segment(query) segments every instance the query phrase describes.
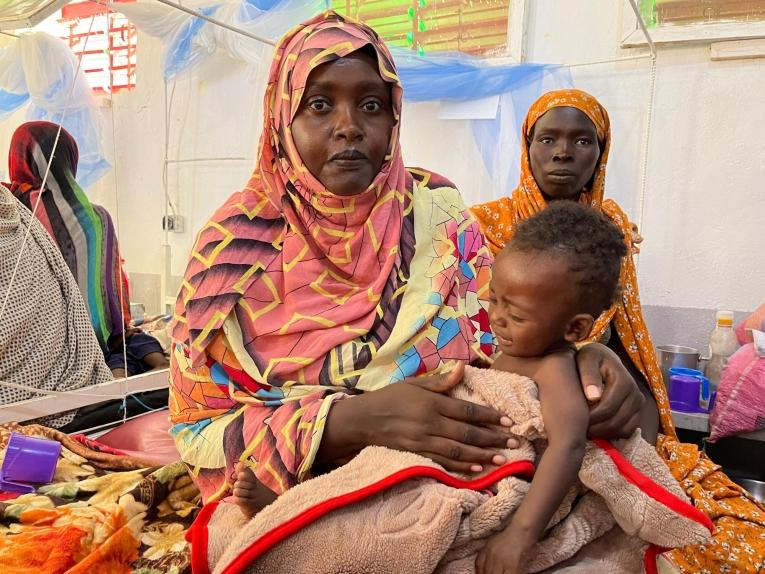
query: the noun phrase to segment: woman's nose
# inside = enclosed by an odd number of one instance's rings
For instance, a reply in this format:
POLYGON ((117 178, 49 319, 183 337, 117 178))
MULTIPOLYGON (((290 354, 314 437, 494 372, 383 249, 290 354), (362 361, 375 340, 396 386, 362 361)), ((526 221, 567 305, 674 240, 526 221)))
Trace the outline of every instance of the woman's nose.
POLYGON ((572 158, 570 151, 570 147, 568 142, 562 139, 556 144, 553 154, 553 160, 558 161, 567 160, 572 158))
POLYGON ((362 139, 364 134, 355 111, 349 106, 338 106, 336 113, 336 123, 334 133, 337 138, 344 139, 350 142, 358 141, 362 139))

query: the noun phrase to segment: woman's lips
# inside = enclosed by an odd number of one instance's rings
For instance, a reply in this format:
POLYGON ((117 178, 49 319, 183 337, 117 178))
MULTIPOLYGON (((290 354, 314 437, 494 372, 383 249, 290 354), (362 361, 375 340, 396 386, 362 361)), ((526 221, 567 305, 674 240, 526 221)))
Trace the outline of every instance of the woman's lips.
POLYGON ((341 169, 346 170, 354 170, 359 168, 367 163, 368 159, 365 154, 354 148, 349 148, 332 156, 330 160, 332 164, 341 169))
POLYGON ((576 174, 574 172, 567 170, 555 170, 548 173, 548 177, 554 180, 559 181, 567 181, 572 179, 576 177, 576 174))

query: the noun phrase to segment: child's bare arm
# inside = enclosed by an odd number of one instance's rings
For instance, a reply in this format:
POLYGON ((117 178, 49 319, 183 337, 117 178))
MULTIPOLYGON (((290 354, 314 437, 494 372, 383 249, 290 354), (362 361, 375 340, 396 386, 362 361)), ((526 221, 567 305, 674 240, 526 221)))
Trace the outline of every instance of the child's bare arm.
POLYGON ((581 388, 573 355, 565 352, 556 353, 540 359, 532 359, 526 363, 528 376, 533 377, 538 385, 542 412, 548 440, 548 447, 541 459, 528 493, 509 526, 490 541, 484 551, 486 564, 501 563, 514 572, 513 563, 518 567, 525 561, 524 554, 541 536, 577 475, 583 458, 589 414, 586 401, 581 388))
POLYGON ((536 372, 535 378, 539 391, 543 420, 548 440, 548 446, 537 468, 530 490, 513 519, 511 527, 514 532, 526 535, 534 541, 538 540, 578 474, 584 452, 589 415, 587 404, 580 385, 574 358, 571 353, 555 353, 544 358, 536 372))

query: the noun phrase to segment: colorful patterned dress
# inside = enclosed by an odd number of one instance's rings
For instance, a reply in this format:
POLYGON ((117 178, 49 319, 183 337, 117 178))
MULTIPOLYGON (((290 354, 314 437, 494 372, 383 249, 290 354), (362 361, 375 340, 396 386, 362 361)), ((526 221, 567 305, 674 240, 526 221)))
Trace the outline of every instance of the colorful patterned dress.
POLYGON ((310 475, 331 403, 417 375, 439 372, 452 361, 488 362, 495 349, 487 315, 491 256, 478 227, 451 182, 427 171, 403 167, 398 134, 402 90, 390 53, 374 31, 329 12, 295 28, 278 44, 265 96, 264 123, 257 166, 246 188, 232 196, 202 229, 195 244, 176 307, 171 362, 171 415, 176 443, 207 502, 229 495, 235 465, 243 460, 262 483, 279 494, 310 475), (329 193, 304 165, 292 139, 291 126, 311 69, 342 57, 367 45, 376 52, 380 76, 390 84, 395 119, 386 160, 370 187, 359 195, 343 197, 329 193))

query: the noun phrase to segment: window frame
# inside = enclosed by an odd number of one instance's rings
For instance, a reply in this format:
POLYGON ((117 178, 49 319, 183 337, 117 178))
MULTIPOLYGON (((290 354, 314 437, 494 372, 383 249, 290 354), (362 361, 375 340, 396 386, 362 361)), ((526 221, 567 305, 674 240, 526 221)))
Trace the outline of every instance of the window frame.
MULTIPOLYGON (((137 49, 138 31, 134 24, 125 16, 119 12, 118 4, 135 2, 135 0, 112 0, 111 7, 81 0, 66 4, 48 17, 55 18, 55 24, 50 28, 45 28, 44 31, 60 39, 68 46, 75 58, 82 58, 84 45, 76 39, 84 40, 88 33, 81 31, 75 32, 76 23, 84 22, 85 28, 90 18, 101 18, 98 28, 90 33, 91 38, 103 34, 107 49, 105 65, 99 70, 89 69, 87 60, 83 60, 81 71, 90 88, 91 92, 96 99, 135 89, 137 81, 138 69, 137 49), (115 83, 115 76, 123 69, 128 77, 128 84, 115 83), (108 84, 96 83, 93 78, 93 72, 98 72, 108 78, 108 84), (128 35, 124 45, 114 45, 118 34, 128 35), (114 21, 117 17, 126 19, 127 25, 119 25, 114 21), (126 58, 127 64, 116 64, 119 57, 126 58)), ((94 55, 101 50, 88 48, 84 55, 94 55)))
MULTIPOLYGON (((765 38, 765 19, 761 22, 731 22, 707 24, 666 25, 649 29, 650 35, 655 44, 687 44, 694 43, 699 44, 723 41, 765 38)), ((649 44, 638 24, 638 19, 629 3, 625 1, 622 5, 622 19, 621 48, 638 48, 645 47, 649 44)))
POLYGON ((517 63, 525 62, 527 30, 527 8, 528 0, 510 0, 509 5, 510 12, 508 22, 507 60, 517 63))
POLYGON ((509 12, 508 23, 506 34, 506 45, 504 53, 480 57, 486 60, 499 63, 507 62, 510 63, 520 63, 524 61, 525 53, 527 4, 529 0, 508 0, 508 8, 509 12))
MULTIPOLYGON (((105 18, 105 26, 106 43, 108 47, 106 65, 99 71, 109 77, 108 86, 92 85, 90 77, 96 70, 83 68, 82 72, 94 94, 116 94, 122 92, 128 92, 135 89, 138 72, 137 44, 138 34, 136 27, 128 18, 119 14, 113 10, 109 10, 101 14, 96 14, 92 17, 105 18), (115 83, 115 78, 119 70, 124 70, 127 75, 127 84, 115 83), (117 34, 126 36, 125 45, 115 46, 117 34), (127 64, 117 64, 118 52, 126 58, 127 64), (114 20, 119 16, 123 17, 128 24, 118 25, 114 20)), ((74 26, 73 21, 80 18, 67 18, 62 21, 68 26, 70 31, 65 41, 74 55, 78 58, 97 53, 93 50, 88 50, 84 53, 74 38, 78 37, 83 38, 89 34, 73 34, 74 26)), ((95 31, 90 33, 91 37, 99 35, 101 31, 95 31)))

